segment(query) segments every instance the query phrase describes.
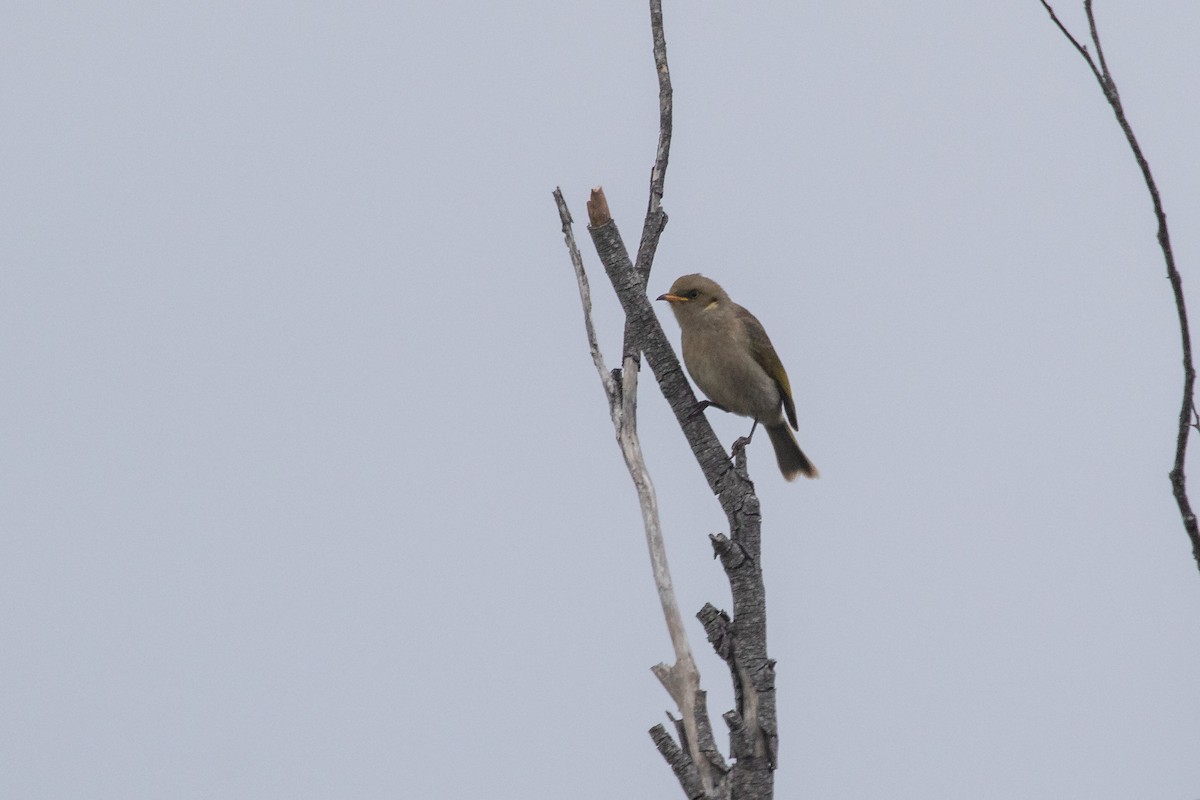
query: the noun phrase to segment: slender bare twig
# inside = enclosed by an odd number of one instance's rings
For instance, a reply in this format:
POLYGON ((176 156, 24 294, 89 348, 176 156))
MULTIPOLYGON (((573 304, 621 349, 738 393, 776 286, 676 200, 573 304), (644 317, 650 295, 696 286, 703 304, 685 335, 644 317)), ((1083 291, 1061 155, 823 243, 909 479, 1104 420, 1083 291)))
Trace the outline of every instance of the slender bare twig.
POLYGON ((654 59, 659 86, 659 135, 654 164, 652 168, 647 212, 645 218, 635 266, 638 274, 645 280, 648 276, 660 236, 667 222, 667 216, 661 207, 672 136, 673 102, 673 93, 667 57, 661 0, 651 0, 650 9, 654 59))
MULTIPOLYGON (((648 279, 660 237, 668 221, 668 217, 662 208, 661 202, 665 187, 665 178, 669 157, 673 126, 673 94, 667 57, 661 0, 650 0, 651 28, 654 58, 659 87, 659 134, 654 165, 652 165, 648 204, 634 269, 645 283, 648 279)), ((624 334, 623 360, 632 356, 640 367, 640 353, 634 345, 631 326, 627 321, 624 334)))
MULTIPOLYGON (((559 187, 553 193, 559 211, 564 238, 575 273, 584 315, 585 327, 591 356, 599 375, 610 406, 610 414, 615 414, 614 402, 619 395, 619 388, 614 379, 608 372, 599 345, 592 317, 592 308, 590 288, 583 262, 573 234, 573 220, 559 187)), ((614 417, 614 424, 618 421, 614 417)))
POLYGON ((1069 31, 1059 19, 1047 0, 1040 1, 1054 23, 1087 63, 1108 101, 1132 151, 1150 195, 1157 224, 1157 239, 1163 254, 1168 277, 1172 287, 1181 336, 1184 377, 1183 394, 1178 422, 1174 463, 1169 475, 1173 493, 1198 566, 1200 568, 1200 527, 1189 500, 1184 468, 1190 431, 1198 422, 1194 399, 1195 376, 1190 333, 1181 276, 1177 269, 1170 239, 1166 216, 1159 191, 1146 158, 1128 120, 1116 85, 1104 56, 1092 6, 1092 0, 1083 0, 1091 41, 1095 48, 1096 58, 1069 31))
POLYGON ((1061 21, 1046 0, 1041 0, 1042 4, 1049 14, 1054 23, 1062 33, 1081 55, 1088 64, 1097 80, 1104 86, 1104 78, 1093 61, 1086 47, 1075 38, 1061 21))

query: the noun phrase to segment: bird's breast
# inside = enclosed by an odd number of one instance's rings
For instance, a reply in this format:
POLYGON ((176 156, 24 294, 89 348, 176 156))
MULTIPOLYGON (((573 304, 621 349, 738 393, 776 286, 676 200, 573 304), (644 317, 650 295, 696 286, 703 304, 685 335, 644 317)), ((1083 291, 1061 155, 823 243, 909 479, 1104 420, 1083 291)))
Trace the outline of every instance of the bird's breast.
POLYGON ((754 418, 766 423, 772 423, 781 417, 781 397, 778 386, 752 356, 748 338, 738 326, 734 336, 709 325, 683 331, 682 340, 683 358, 688 372, 699 389, 708 399, 733 413, 754 418))

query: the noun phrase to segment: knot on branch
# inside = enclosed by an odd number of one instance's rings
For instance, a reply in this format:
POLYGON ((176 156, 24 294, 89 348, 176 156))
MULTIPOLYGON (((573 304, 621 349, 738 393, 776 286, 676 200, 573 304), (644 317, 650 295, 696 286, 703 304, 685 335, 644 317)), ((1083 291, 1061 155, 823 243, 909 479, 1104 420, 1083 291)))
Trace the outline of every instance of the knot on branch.
MULTIPOLYGON (((766 746, 766 754, 771 770, 775 769, 777 765, 778 749, 778 735, 775 702, 759 702, 757 709, 757 721, 766 746)), ((751 674, 751 682, 760 695, 774 692, 775 680, 775 660, 767 659, 761 668, 751 674)))
POLYGON ((733 657, 733 646, 734 634, 731 620, 726 612, 718 609, 709 602, 696 614, 703 626, 708 640, 713 647, 718 656, 727 661, 733 657))
POLYGON ((774 659, 766 659, 759 668, 751 672, 751 683, 758 692, 763 692, 774 691, 775 685, 775 665, 776 663, 774 659))
POLYGON ((714 558, 719 558, 728 574, 745 566, 752 566, 754 562, 752 557, 740 543, 732 541, 723 534, 710 534, 710 539, 714 552, 714 558))
POLYGON ((754 737, 741 715, 735 710, 731 710, 722 715, 730 731, 731 754, 740 761, 745 761, 753 758, 754 752, 754 737))
POLYGON ((709 536, 714 552, 714 558, 724 558, 728 552, 732 549, 733 545, 731 541, 723 533, 709 534, 709 536))
POLYGON ((730 710, 722 716, 730 730, 730 743, 731 753, 738 763, 738 767, 744 770, 755 770, 765 772, 773 772, 776 767, 777 737, 774 731, 773 720, 769 732, 762 719, 758 720, 757 734, 762 736, 762 745, 761 750, 756 740, 756 732, 737 711, 730 710))
POLYGON ((722 457, 721 473, 714 483, 714 492, 720 499, 723 508, 734 508, 742 497, 748 494, 752 494, 752 489, 747 478, 735 469, 729 467, 727 461, 722 457))

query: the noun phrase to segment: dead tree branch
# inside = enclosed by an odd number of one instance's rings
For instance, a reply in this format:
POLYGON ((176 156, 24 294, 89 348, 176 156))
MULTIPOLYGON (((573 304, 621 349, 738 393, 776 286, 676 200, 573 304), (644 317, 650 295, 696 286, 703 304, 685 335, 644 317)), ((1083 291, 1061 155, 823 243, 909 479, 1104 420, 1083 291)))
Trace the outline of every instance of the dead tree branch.
POLYGON ((663 750, 663 735, 654 735, 656 743, 691 797, 710 797, 722 783, 727 769, 716 748, 707 712, 705 694, 700 688, 700 676, 694 660, 674 591, 661 529, 656 497, 637 434, 636 413, 638 368, 632 357, 625 357, 622 369, 608 371, 599 347, 592 319, 590 289, 580 253, 574 239, 571 216, 560 190, 556 189, 554 195, 558 207, 564 237, 576 274, 591 354, 605 392, 618 442, 638 494, 655 583, 675 654, 675 664, 658 664, 652 670, 674 700, 682 716, 679 728, 682 747, 663 750))
POLYGON ((639 494, 656 583, 676 653, 675 665, 653 668, 679 707, 682 719, 674 720, 675 737, 661 724, 650 729, 654 743, 677 776, 688 797, 697 800, 772 800, 777 752, 774 663, 767 655, 765 596, 761 565, 761 523, 758 500, 747 473, 744 441, 735 442, 733 464, 703 414, 695 413, 698 402, 650 303, 646 287, 659 239, 668 219, 661 206, 672 135, 672 94, 660 0, 650 0, 652 40, 659 90, 660 130, 650 185, 650 195, 635 264, 623 242, 601 189, 594 189, 588 202, 589 232, 626 317, 621 369, 608 372, 596 342, 586 275, 573 237, 571 216, 560 191, 554 193, 565 238, 579 284, 591 352, 607 396, 614 427, 639 494), (722 715, 729 727, 731 766, 727 765, 716 746, 698 676, 683 630, 667 570, 654 497, 636 437, 636 377, 643 353, 728 521, 730 536, 714 535, 711 540, 731 585, 733 616, 707 605, 698 613, 717 652, 728 665, 735 689, 736 708, 722 715), (719 635, 714 634, 713 618, 720 618, 719 635))
POLYGON ((1184 375, 1183 393, 1177 428, 1175 458, 1169 477, 1175 499, 1198 566, 1200 568, 1200 530, 1188 496, 1185 472, 1186 453, 1191 429, 1197 426, 1198 420, 1194 399, 1195 369, 1193 364, 1190 332, 1181 276, 1177 269, 1170 239, 1166 216, 1158 188, 1147 160, 1128 120, 1115 82, 1105 59, 1092 7, 1092 0, 1084 0, 1083 4, 1089 27, 1090 38, 1095 50, 1095 57, 1069 31, 1046 0, 1040 0, 1052 21, 1086 62, 1113 111, 1136 160, 1151 198, 1157 223, 1157 240, 1162 251, 1175 302, 1182 344, 1182 356, 1184 375))
POLYGON ((594 190, 589 205, 592 239, 635 336, 635 340, 651 368, 730 524, 730 548, 738 557, 720 558, 731 586, 734 610, 727 637, 728 651, 720 654, 730 664, 738 709, 723 716, 732 728, 731 755, 735 762, 729 777, 732 798, 771 798, 777 750, 775 715, 774 662, 767 657, 765 595, 761 567, 761 522, 758 499, 744 469, 733 465, 703 414, 693 414, 698 402, 651 306, 644 284, 639 279, 599 190, 594 190))
MULTIPOLYGON (((659 134, 655 160, 651 173, 648 205, 639 246, 635 268, 643 283, 647 282, 660 237, 668 222, 668 218, 661 205, 665 187, 665 177, 668 163, 673 127, 673 94, 667 57, 661 0, 650 0, 650 11, 654 58, 659 87, 659 134)), ((640 353, 633 345, 631 330, 627 322, 625 329, 623 352, 623 359, 633 357, 640 369, 640 353)))

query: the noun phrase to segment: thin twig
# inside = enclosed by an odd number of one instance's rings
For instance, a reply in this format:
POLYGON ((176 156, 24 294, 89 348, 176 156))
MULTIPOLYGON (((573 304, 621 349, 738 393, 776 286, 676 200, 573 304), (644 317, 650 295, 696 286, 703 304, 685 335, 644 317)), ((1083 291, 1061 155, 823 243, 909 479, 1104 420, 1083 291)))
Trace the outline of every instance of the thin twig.
MULTIPOLYGON (((648 203, 634 269, 643 282, 647 284, 660 237, 668 221, 668 215, 663 211, 661 202, 665 189, 665 178, 669 157, 673 126, 673 93, 668 63, 661 0, 650 0, 650 11, 653 52, 659 88, 659 134, 655 158, 651 173, 648 203)), ((624 333, 623 360, 633 357, 636 365, 640 366, 640 354, 634 345, 631 325, 627 322, 624 333)))
POLYGON ((667 222, 667 217, 661 207, 673 131, 673 93, 667 56, 661 0, 650 0, 651 29, 653 42, 653 52, 659 87, 659 134, 654 164, 652 168, 647 211, 635 264, 637 272, 644 280, 648 277, 659 238, 667 222))
POLYGON ((1190 431, 1197 421, 1194 399, 1195 375, 1188 318, 1181 276, 1177 269, 1170 239, 1166 216, 1159 191, 1146 158, 1126 116, 1117 87, 1105 59, 1096 23, 1091 0, 1083 0, 1092 43, 1096 51, 1098 62, 1092 58, 1088 50, 1075 39, 1059 19, 1047 0, 1040 0, 1054 23, 1086 61, 1108 101, 1133 153, 1151 197, 1157 224, 1157 239, 1163 254, 1168 277, 1172 287, 1181 336, 1184 377, 1183 394, 1177 428, 1175 457, 1169 477, 1184 527, 1192 545, 1194 558, 1200 568, 1200 530, 1188 496, 1184 467, 1190 431))
POLYGON ((1080 54, 1090 67, 1094 75, 1103 87, 1104 81, 1102 76, 1086 47, 1077 40, 1060 20, 1053 9, 1046 0, 1041 0, 1042 5, 1046 10, 1054 23, 1062 33, 1080 54))
POLYGON ((1084 0, 1084 6, 1089 26, 1090 37, 1096 48, 1097 57, 1099 61, 1100 70, 1103 75, 1107 85, 1115 90, 1112 80, 1104 55, 1097 29, 1092 7, 1092 0, 1084 0))
POLYGON ((573 234, 573 219, 563 197, 560 188, 556 188, 553 194, 559 212, 564 238, 575 273, 582 306, 589 348, 594 365, 599 373, 603 387, 611 408, 618 391, 618 387, 614 379, 607 371, 599 345, 592 317, 592 307, 589 284, 583 262, 573 234))

